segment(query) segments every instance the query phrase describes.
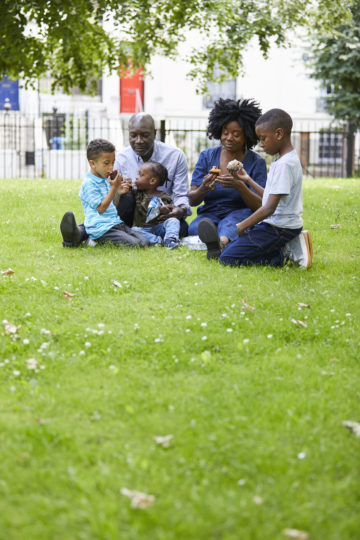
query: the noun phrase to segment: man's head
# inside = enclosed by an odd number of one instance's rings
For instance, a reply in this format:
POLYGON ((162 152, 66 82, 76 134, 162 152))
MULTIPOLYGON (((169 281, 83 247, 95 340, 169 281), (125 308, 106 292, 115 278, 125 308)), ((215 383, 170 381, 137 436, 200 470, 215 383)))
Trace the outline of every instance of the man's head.
POLYGON ((267 154, 274 155, 280 152, 282 147, 290 141, 292 127, 293 123, 290 115, 281 109, 271 109, 261 116, 256 123, 256 133, 259 138, 260 145, 267 154))
POLYGON ((88 159, 92 174, 101 178, 107 178, 113 170, 115 159, 115 146, 110 142, 104 139, 95 139, 90 141, 87 148, 87 159, 88 159))
POLYGON ((144 113, 137 113, 132 116, 129 121, 129 141, 130 145, 136 154, 140 156, 145 161, 149 159, 153 152, 154 142, 156 133, 154 121, 151 115, 144 113))

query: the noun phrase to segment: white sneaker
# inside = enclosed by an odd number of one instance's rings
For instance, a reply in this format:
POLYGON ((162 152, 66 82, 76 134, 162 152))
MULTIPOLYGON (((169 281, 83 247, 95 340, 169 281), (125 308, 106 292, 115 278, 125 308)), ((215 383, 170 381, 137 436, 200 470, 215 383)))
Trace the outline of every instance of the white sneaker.
POLYGON ((304 230, 297 236, 290 241, 285 245, 283 250, 285 257, 299 265, 300 267, 308 269, 311 266, 313 255, 312 241, 310 233, 308 230, 304 230))
POLYGON ((91 247, 93 248, 97 246, 97 242, 93 240, 89 237, 86 241, 85 244, 87 247, 91 247))

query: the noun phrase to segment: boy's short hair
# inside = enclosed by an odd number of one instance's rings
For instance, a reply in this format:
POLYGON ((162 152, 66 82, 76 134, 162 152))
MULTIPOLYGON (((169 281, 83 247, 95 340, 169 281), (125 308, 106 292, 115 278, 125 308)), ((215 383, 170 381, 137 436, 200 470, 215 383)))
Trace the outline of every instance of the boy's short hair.
POLYGON ((152 170, 152 173, 154 176, 158 181, 158 185, 162 186, 168 182, 169 181, 167 168, 162 164, 158 162, 148 162, 152 170))
POLYGON ((257 120, 256 125, 257 126, 264 124, 268 124, 272 129, 282 128, 286 134, 290 134, 293 126, 293 122, 291 117, 285 110, 275 108, 270 110, 265 113, 257 120))
POLYGON ((115 152, 115 146, 111 142, 104 139, 95 139, 89 142, 87 149, 87 157, 88 161, 92 160, 96 160, 100 155, 100 154, 104 152, 108 153, 115 152))

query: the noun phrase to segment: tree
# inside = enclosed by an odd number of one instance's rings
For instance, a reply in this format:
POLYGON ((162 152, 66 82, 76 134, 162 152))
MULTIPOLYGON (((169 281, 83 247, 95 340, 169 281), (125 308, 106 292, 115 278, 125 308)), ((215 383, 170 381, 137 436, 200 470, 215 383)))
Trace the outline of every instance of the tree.
POLYGON ((334 26, 348 16, 347 2, 352 0, 101 0, 3 0, 0 22, 1 35, 0 50, 0 77, 6 74, 16 78, 20 76, 27 82, 48 73, 54 80, 53 89, 61 87, 68 92, 75 86, 87 91, 90 79, 98 79, 102 69, 120 72, 122 67, 135 69, 141 66, 146 69, 153 55, 160 54, 176 59, 179 45, 190 30, 198 34, 198 46, 191 51, 187 58, 192 65, 189 77, 197 80, 199 89, 206 90, 207 80, 214 80, 214 72, 220 73, 218 81, 237 76, 242 67, 242 55, 252 38, 257 38, 262 53, 266 56, 272 43, 283 45, 289 42, 288 32, 298 27, 325 32, 331 31, 334 26))
POLYGON ((334 36, 322 35, 316 35, 313 40, 309 60, 309 64, 313 70, 312 77, 320 81, 327 94, 325 98, 328 110, 336 119, 347 122, 355 128, 360 128, 360 0, 354 0, 351 8, 352 18, 348 19, 346 23, 336 26, 334 36))

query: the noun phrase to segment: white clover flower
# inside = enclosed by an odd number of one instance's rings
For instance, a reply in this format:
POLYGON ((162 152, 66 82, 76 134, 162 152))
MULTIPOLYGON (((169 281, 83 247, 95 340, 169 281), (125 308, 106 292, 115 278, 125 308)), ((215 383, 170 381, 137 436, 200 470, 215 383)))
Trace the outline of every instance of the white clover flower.
POLYGON ((32 358, 31 358, 27 360, 26 363, 28 369, 34 370, 36 369, 38 365, 38 361, 36 359, 32 358))

